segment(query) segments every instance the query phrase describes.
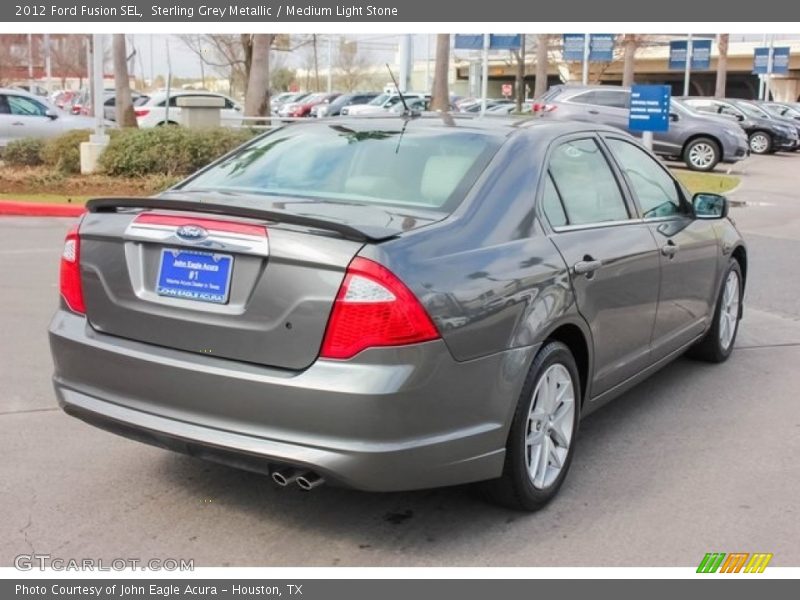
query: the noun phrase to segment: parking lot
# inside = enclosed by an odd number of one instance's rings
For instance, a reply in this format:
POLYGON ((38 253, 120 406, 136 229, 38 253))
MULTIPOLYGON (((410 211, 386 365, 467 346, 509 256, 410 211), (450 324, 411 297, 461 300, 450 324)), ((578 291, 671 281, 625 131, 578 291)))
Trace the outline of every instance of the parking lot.
POLYGON ((192 558, 198 566, 695 566, 707 551, 772 552, 774 566, 800 565, 798 502, 800 495, 800 369, 800 279, 795 274, 800 253, 800 201, 797 188, 800 153, 751 158, 735 167, 743 182, 730 196, 738 204, 731 212, 749 242, 750 264, 744 317, 734 356, 718 367, 681 359, 583 422, 573 469, 559 497, 539 514, 514 513, 486 503, 469 487, 405 493, 374 494, 324 487, 307 494, 293 488, 279 489, 266 477, 211 464, 116 437, 68 417, 57 408, 50 384, 51 364, 45 330, 56 304, 58 256, 69 220, 37 218, 0 218, 0 271, 4 280, 0 301, 0 507, 0 566, 10 566, 17 554, 36 552, 64 558, 192 558))

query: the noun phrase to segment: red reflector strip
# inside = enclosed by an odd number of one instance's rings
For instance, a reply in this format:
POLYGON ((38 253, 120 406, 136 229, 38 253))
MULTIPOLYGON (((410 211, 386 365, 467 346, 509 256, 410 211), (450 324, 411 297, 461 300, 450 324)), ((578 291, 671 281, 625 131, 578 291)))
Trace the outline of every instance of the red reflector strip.
POLYGON ((187 216, 167 215, 155 213, 142 213, 135 218, 134 222, 138 224, 146 224, 179 227, 187 225, 193 225, 205 228, 209 231, 213 231, 240 234, 266 238, 267 236, 267 231, 265 226, 232 221, 225 221, 213 219, 191 217, 187 216))

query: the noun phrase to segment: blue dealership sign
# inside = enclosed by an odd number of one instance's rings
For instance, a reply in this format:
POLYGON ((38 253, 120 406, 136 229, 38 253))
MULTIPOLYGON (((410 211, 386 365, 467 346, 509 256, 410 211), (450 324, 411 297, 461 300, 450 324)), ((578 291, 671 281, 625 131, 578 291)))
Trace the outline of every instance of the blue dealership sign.
POLYGON ((643 131, 664 132, 669 130, 669 118, 671 91, 670 85, 634 85, 631 89, 631 93, 628 128, 632 131, 643 131))
POLYGON ((505 49, 519 49, 521 46, 521 34, 513 35, 490 34, 490 48, 498 50, 505 49))
MULTIPOLYGON (((692 70, 706 70, 710 68, 711 46, 711 40, 705 39, 692 40, 692 49, 691 66, 692 70)), ((669 70, 685 70, 686 66, 687 48, 687 40, 674 40, 670 42, 669 65, 669 70)))
POLYGON ((479 50, 483 49, 484 41, 484 36, 481 34, 456 34, 455 36, 454 49, 470 49, 479 50))
POLYGON ((590 49, 589 60, 592 62, 613 62, 613 57, 614 42, 615 36, 612 34, 592 34, 590 37, 590 49))
MULTIPOLYGON (((772 57, 772 68, 771 72, 774 74, 787 74, 789 69, 790 47, 774 47, 772 57)), ((765 74, 769 73, 769 63, 770 47, 758 47, 754 49, 754 62, 753 73, 758 74, 765 74)))
POLYGON ((584 57, 584 52, 585 34, 563 34, 563 61, 582 61, 584 57))

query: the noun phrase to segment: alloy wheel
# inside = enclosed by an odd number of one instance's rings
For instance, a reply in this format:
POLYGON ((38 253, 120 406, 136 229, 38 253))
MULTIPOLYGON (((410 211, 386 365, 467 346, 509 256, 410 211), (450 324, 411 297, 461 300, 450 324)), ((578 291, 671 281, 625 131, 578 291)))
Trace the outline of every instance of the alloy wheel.
POLYGON ((727 278, 724 286, 723 295, 719 319, 719 339, 723 350, 727 350, 730 346, 733 340, 735 334, 739 316, 740 290, 739 275, 734 271, 730 271, 727 278))
POLYGON ((535 387, 526 425, 525 456, 529 478, 535 488, 544 489, 550 486, 558 477, 566 461, 573 435, 575 407, 575 389, 569 372, 563 364, 554 363, 542 374, 535 387))
POLYGON ((716 149, 709 144, 704 142, 699 142, 691 147, 689 154, 689 159, 693 166, 700 169, 706 169, 715 163, 716 155, 716 149))
POLYGON ((751 151, 757 154, 763 154, 768 150, 769 146, 769 140, 765 134, 758 133, 753 135, 750 139, 750 145, 751 151))

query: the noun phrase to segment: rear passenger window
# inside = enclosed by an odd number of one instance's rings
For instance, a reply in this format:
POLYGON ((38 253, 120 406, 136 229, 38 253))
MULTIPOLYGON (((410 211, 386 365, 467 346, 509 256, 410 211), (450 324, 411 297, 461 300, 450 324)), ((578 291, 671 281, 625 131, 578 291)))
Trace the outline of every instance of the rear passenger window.
POLYGON ((552 227, 558 227, 567 225, 567 218, 561 200, 550 175, 548 173, 545 180, 545 186, 543 196, 543 202, 542 206, 545 214, 552 227))
POLYGON ((644 151, 629 142, 618 139, 610 138, 607 142, 617 160, 620 167, 627 176, 630 185, 642 209, 644 218, 654 218, 671 216, 683 213, 681 199, 676 183, 660 164, 644 151))
MULTIPOLYGON (((624 199, 615 176, 596 141, 591 139, 569 141, 557 147, 551 156, 549 168, 553 184, 561 203, 566 225, 577 225, 627 220, 629 216, 624 199)), ((543 207, 548 218, 554 226, 560 218, 551 198, 549 214, 546 199, 543 207)))

